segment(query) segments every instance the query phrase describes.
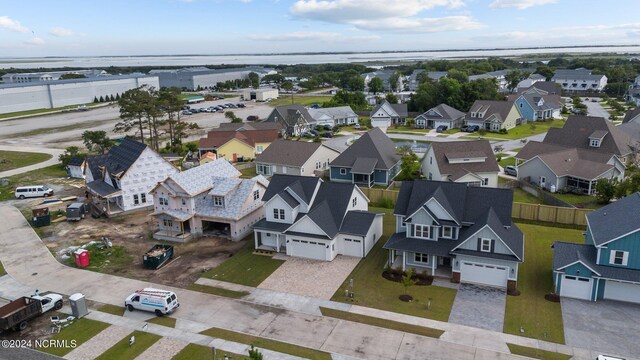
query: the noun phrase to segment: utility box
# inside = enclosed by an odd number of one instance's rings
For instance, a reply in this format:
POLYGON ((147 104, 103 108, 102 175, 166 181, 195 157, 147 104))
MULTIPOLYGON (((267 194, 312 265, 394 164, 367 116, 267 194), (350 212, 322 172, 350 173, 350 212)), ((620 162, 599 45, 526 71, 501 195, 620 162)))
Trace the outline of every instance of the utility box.
POLYGON ((85 249, 77 249, 74 253, 75 263, 77 267, 84 268, 88 266, 90 264, 89 251, 85 249))
POLYGON ((72 311, 73 316, 77 318, 82 318, 88 314, 88 310, 86 302, 86 299, 84 295, 80 293, 76 293, 69 296, 69 301, 72 311))

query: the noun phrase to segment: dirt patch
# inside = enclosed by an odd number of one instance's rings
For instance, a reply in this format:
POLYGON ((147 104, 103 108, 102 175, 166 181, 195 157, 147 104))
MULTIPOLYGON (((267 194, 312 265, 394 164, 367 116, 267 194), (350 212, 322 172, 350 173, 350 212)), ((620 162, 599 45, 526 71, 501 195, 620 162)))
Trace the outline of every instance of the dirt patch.
POLYGON ((399 298, 401 301, 406 302, 412 302, 413 298, 411 295, 406 294, 404 295, 400 295, 399 298))

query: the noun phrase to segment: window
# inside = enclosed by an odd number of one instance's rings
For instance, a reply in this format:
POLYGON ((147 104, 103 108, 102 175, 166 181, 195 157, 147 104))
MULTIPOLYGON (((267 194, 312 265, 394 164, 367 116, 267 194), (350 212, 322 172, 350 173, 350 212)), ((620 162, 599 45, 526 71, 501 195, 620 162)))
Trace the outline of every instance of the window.
POLYGON ((169 227, 169 228, 173 226, 172 220, 170 220, 164 219, 163 222, 164 227, 169 227))
POLYGON ((259 154, 263 152, 264 148, 263 149, 263 145, 258 145, 256 148, 256 152, 259 154))
POLYGON ((402 227, 406 227, 407 225, 407 223, 405 221, 406 217, 405 219, 404 215, 401 219, 401 225, 402 227))
POLYGON ((322 163, 319 161, 317 161, 315 165, 315 169, 321 169, 321 167, 322 163))
POLYGON ((430 157, 429 162, 431 165, 433 162, 433 157, 430 157))
POLYGON ((483 252, 491 252, 491 248, 492 240, 490 239, 481 239, 481 249, 479 249, 483 252))
POLYGON ((133 197, 134 205, 138 205, 139 203, 139 196, 136 194, 134 194, 133 197))
POLYGON ((590 142, 590 146, 593 147, 599 147, 600 143, 601 142, 597 139, 591 139, 590 142))
POLYGON ((213 200, 214 206, 224 206, 224 198, 220 196, 216 196, 212 198, 214 199, 213 200))
POLYGON ((522 108, 523 108, 523 103, 520 103, 519 107, 522 108))
POLYGON ((186 205, 186 199, 182 198, 181 201, 182 205, 186 205))
POLYGON ((273 209, 273 215, 274 219, 279 219, 279 213, 278 209, 273 209))
POLYGON ((347 173, 346 169, 345 168, 341 168, 340 171, 340 175, 346 175, 347 173))
POLYGON ((260 195, 259 197, 259 190, 255 190, 253 193, 253 200, 255 200, 259 199, 260 195))
POLYGON ((354 197, 352 200, 352 207, 355 207, 357 204, 357 197, 354 197))
POLYGON ((489 179, 488 178, 484 178, 482 182, 483 187, 484 186, 487 186, 489 182, 489 179))
POLYGON ((453 228, 450 226, 443 226, 442 231, 442 237, 451 239, 453 236, 453 228))
POLYGON ((285 213, 284 209, 279 209, 279 211, 280 219, 283 220, 285 219, 285 213))
POLYGON ((162 205, 168 205, 168 199, 166 198, 160 197, 159 200, 159 204, 162 205))
POLYGON ((146 194, 142 193, 141 195, 140 193, 141 203, 144 203, 142 204, 146 203, 146 194))
POLYGON ((628 252, 622 251, 617 251, 613 250, 612 252, 611 250, 611 259, 610 263, 615 265, 619 265, 626 266, 627 264, 628 256, 628 252))
POLYGON ((415 262, 428 263, 429 261, 429 257, 427 254, 415 253, 415 259, 414 257, 415 262))
POLYGON ((430 238, 430 226, 424 225, 415 225, 414 228, 415 233, 415 237, 422 238, 430 238))

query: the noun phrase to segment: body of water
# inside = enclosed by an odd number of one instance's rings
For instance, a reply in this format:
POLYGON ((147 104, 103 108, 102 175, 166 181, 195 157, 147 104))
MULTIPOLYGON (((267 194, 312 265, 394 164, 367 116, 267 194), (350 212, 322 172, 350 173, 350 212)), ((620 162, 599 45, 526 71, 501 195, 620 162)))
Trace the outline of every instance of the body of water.
POLYGON ((82 67, 89 68, 115 66, 182 66, 235 64, 239 65, 256 64, 269 64, 273 65, 290 64, 352 63, 357 62, 422 61, 439 59, 500 57, 512 57, 533 54, 544 54, 571 53, 575 54, 596 53, 640 54, 640 45, 628 46, 549 48, 511 49, 476 50, 459 50, 407 52, 322 54, 268 54, 236 55, 134 56, 88 57, 15 58, 0 58, 0 68, 39 68, 82 67))

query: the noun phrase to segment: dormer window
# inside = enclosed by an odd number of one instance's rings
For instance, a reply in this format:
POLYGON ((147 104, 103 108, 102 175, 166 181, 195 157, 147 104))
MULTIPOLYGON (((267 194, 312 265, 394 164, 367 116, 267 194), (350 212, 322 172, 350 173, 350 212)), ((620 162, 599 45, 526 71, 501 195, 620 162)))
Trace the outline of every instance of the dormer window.
POLYGON ((591 139, 590 142, 590 146, 593 147, 600 147, 600 140, 598 139, 591 139))
POLYGON ((357 204, 357 197, 354 197, 352 200, 352 207, 355 207, 357 204))
POLYGON ((213 202, 214 206, 224 207, 224 197, 220 196, 214 196, 213 198, 213 202))
POLYGON ((477 113, 473 112, 471 113, 471 117, 475 117, 473 118, 477 117, 477 113))

